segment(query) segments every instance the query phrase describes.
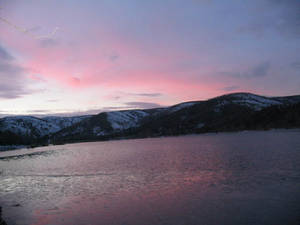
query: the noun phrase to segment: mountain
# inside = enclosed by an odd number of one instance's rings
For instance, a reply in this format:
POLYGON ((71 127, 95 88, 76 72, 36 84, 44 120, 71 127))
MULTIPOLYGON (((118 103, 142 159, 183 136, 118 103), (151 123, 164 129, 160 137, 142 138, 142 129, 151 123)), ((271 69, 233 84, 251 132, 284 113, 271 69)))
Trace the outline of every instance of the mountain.
POLYGON ((52 116, 50 117, 38 118, 30 116, 9 116, 11 117, 0 118, 0 145, 17 144, 30 144, 34 142, 57 132, 63 129, 90 117, 90 116, 61 117, 52 116))
POLYGON ((158 116, 154 116, 143 123, 139 128, 138 134, 142 136, 147 136, 176 135, 194 133, 214 132, 225 131, 233 131, 251 129, 287 128, 299 126, 300 116, 300 96, 271 98, 245 93, 236 93, 222 96, 205 101, 197 102, 191 102, 187 107, 183 107, 188 103, 181 104, 171 107, 158 116), (268 119, 264 121, 257 118, 269 117, 270 119, 269 123, 265 123, 268 119), (282 120, 279 124, 278 120, 282 120), (179 110, 173 110, 179 108, 179 110))
POLYGON ((77 140, 100 139, 118 133, 129 130, 129 129, 138 127, 142 124, 142 120, 150 116, 152 110, 123 110, 125 111, 104 112, 89 118, 64 129, 54 134, 52 137, 53 140, 66 141, 77 140))
POLYGON ((293 120, 300 120, 300 115, 297 111, 300 103, 300 96, 276 97, 267 97, 246 93, 235 93, 221 96, 204 101, 187 102, 176 105, 170 107, 144 110, 129 110, 113 112, 104 112, 61 130, 53 135, 52 139, 55 143, 75 141, 94 140, 104 140, 114 138, 127 138, 146 137, 168 135, 176 135, 194 133, 221 131, 228 131, 250 129, 264 129, 280 127, 293 127, 298 124, 293 120), (269 115, 273 120, 266 124, 259 119, 269 115), (284 116, 293 113, 294 113, 291 121, 284 116), (273 113, 283 120, 279 124, 273 113))
POLYGON ((6 117, 0 120, 0 145, 15 144, 50 143, 62 143, 78 141, 103 140, 115 138, 132 138, 195 133, 242 130, 251 129, 286 128, 300 127, 300 96, 274 97, 269 97, 261 96, 249 93, 235 93, 217 97, 204 101, 197 101, 181 103, 170 107, 142 110, 129 110, 106 112, 91 116, 69 117, 53 117, 37 118, 28 116, 10 117, 6 117))

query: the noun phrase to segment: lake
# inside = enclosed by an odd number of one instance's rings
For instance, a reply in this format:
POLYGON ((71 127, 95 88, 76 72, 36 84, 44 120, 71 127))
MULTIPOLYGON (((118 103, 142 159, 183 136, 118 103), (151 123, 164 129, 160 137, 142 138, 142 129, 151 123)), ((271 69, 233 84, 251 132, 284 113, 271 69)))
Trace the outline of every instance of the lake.
POLYGON ((251 131, 232 133, 206 134, 175 137, 169 137, 70 144, 4 152, 0 152, 0 206, 2 206, 2 216, 8 225, 21 224, 42 225, 46 224, 61 225, 101 224, 108 225, 232 225, 300 225, 300 130, 273 130, 271 131, 251 131))

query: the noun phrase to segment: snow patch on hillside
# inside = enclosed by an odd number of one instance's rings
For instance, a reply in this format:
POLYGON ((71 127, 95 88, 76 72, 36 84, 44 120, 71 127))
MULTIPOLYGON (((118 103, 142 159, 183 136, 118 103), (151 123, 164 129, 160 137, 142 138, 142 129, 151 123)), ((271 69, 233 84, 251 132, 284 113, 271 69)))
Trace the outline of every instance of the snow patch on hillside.
POLYGON ((268 107, 272 105, 279 105, 283 104, 279 101, 271 99, 264 97, 253 95, 248 94, 246 95, 237 95, 235 96, 241 98, 239 99, 234 100, 231 102, 238 104, 243 105, 254 108, 256 110, 260 110, 264 108, 268 107))
POLYGON ((170 107, 169 109, 168 107, 169 111, 170 112, 175 112, 185 108, 190 107, 196 104, 196 102, 188 102, 186 103, 178 104, 178 105, 170 107))
POLYGON ((275 105, 281 105, 283 104, 281 101, 270 98, 260 96, 256 95, 243 93, 244 94, 237 94, 231 95, 229 99, 226 99, 219 102, 216 106, 215 111, 218 112, 219 112, 221 107, 225 105, 234 103, 235 104, 249 107, 257 111, 270 106, 275 105))
POLYGON ((85 119, 92 117, 90 116, 84 116, 68 117, 64 117, 51 116, 42 118, 44 120, 50 123, 62 128, 62 129, 73 125, 74 124, 80 122, 85 119))
POLYGON ((102 136, 107 134, 108 133, 104 131, 101 127, 97 126, 93 128, 93 134, 97 136, 102 136))
POLYGON ((24 136, 30 136, 35 138, 40 137, 55 133, 59 131, 64 128, 68 127, 76 123, 81 121, 86 118, 88 118, 84 116, 80 117, 52 117, 38 118, 30 116, 10 116, 12 117, 7 117, 0 119, 0 131, 9 131, 16 134, 24 136))
POLYGON ((123 111, 109 112, 107 113, 107 117, 108 123, 109 121, 111 125, 114 130, 122 130, 138 126, 139 123, 141 119, 149 115, 148 113, 141 110, 136 110, 132 111, 123 111))

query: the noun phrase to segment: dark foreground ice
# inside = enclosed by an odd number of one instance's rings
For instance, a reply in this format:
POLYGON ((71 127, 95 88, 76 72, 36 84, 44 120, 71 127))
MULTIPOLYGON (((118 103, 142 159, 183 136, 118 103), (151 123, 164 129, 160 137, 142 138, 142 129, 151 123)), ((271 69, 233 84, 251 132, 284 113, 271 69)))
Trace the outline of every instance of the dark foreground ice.
POLYGON ((211 134, 175 137, 72 144, 0 153, 0 206, 2 206, 2 216, 8 225, 21 224, 85 225, 89 224, 120 225, 256 225, 300 225, 300 130, 277 131, 269 131, 211 134))

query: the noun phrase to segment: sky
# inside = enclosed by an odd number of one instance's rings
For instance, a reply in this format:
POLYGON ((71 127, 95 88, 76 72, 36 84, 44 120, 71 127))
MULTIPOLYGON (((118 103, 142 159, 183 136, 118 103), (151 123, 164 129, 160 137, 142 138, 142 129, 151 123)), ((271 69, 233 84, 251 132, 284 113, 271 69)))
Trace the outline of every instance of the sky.
POLYGON ((0 0, 0 115, 53 115, 95 114, 103 111, 167 106, 187 101, 204 100, 220 95, 233 92, 248 92, 269 96, 300 95, 300 0, 136 0, 87 0, 83 1, 67 0, 0 0))

